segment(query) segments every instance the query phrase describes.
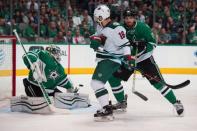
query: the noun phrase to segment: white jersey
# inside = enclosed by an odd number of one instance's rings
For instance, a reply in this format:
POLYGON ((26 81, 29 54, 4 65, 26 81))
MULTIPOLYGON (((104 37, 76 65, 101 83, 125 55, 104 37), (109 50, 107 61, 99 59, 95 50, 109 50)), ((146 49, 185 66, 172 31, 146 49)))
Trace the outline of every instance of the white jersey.
MULTIPOLYGON (((126 37, 126 32, 125 28, 118 23, 116 23, 114 22, 103 28, 96 28, 98 29, 96 35, 102 35, 106 37, 106 39, 103 48, 105 51, 109 52, 108 54, 104 52, 99 52, 97 53, 97 57, 99 61, 103 59, 105 59, 108 57, 104 57, 109 55, 109 53, 115 55, 119 56, 128 55, 131 53, 130 47, 128 46, 123 46, 129 43, 129 41, 126 37), (99 57, 100 56, 102 57, 99 57)), ((116 59, 110 59, 116 62, 120 63, 120 60, 116 59)), ((110 58, 112 58, 111 56, 110 58)))

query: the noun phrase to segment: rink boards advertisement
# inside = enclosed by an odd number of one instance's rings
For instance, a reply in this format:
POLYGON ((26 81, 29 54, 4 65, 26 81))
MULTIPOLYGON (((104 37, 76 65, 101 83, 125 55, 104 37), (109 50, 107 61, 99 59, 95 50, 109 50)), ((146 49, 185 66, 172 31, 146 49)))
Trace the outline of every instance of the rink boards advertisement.
MULTIPOLYGON (((157 46, 157 47, 154 51, 153 55, 157 64, 158 64, 163 74, 197 74, 197 46, 157 46)), ((96 53, 88 46, 90 45, 57 45, 62 49, 61 53, 62 55, 61 60, 62 58, 61 63, 65 69, 65 72, 69 74, 92 74, 94 70, 96 65, 95 58, 96 53)), ((25 66, 22 59, 24 52, 21 46, 17 44, 16 63, 16 72, 17 76, 27 75, 28 71, 25 66)), ((0 67, 0 76, 6 76, 3 73, 4 70, 8 70, 11 68, 10 67, 6 65, 6 56, 6 52, 3 47, 2 49, 0 49, 2 55, 2 59, 0 67)), ((27 51, 31 50, 35 48, 46 48, 47 45, 33 45, 27 44, 29 45, 25 45, 25 47, 27 51)), ((7 63, 8 65, 12 63, 7 63)))

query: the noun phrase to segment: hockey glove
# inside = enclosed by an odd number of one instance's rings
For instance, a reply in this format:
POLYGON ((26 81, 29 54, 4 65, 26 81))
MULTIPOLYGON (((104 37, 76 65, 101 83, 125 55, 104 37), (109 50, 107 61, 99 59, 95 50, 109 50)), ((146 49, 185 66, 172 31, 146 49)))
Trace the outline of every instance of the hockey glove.
POLYGON ((91 42, 90 47, 91 48, 95 50, 98 50, 98 47, 102 45, 101 44, 102 42, 100 37, 98 36, 91 36, 90 39, 91 42))
POLYGON ((90 36, 90 42, 91 40, 90 48, 93 48, 94 50, 98 50, 98 47, 102 45, 103 47, 107 38, 103 35, 98 35, 100 36, 90 36))
POLYGON ((124 65, 127 69, 132 70, 132 67, 135 67, 135 57, 130 55, 126 55, 123 57, 124 65))

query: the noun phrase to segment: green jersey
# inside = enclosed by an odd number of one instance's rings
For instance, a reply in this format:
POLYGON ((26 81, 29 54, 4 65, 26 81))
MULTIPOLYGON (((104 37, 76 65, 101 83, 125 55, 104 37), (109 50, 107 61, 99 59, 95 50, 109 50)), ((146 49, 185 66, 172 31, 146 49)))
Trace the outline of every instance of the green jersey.
POLYGON ((140 45, 136 47, 134 45, 134 50, 132 51, 132 55, 136 55, 136 51, 137 53, 137 62, 140 62, 148 58, 152 55, 153 51, 153 50, 156 46, 156 42, 153 32, 152 32, 150 27, 146 24, 142 22, 136 21, 135 25, 133 25, 135 26, 131 28, 127 27, 124 23, 124 26, 126 30, 127 34, 126 32, 127 38, 128 38, 130 42, 138 41, 142 41, 145 43, 142 45, 140 45), (136 50, 137 49, 139 50, 136 50))
POLYGON ((60 86, 65 88, 67 89, 72 88, 72 86, 69 81, 67 77, 67 74, 65 74, 64 69, 60 63, 47 51, 43 50, 32 50, 34 51, 29 51, 27 54, 23 55, 23 60, 25 64, 30 71, 29 70, 28 80, 34 84, 38 85, 33 76, 33 72, 28 61, 29 58, 29 60, 33 63, 38 63, 40 71, 41 71, 42 77, 43 75, 45 79, 42 83, 46 89, 53 89, 57 87, 55 86, 60 86), (28 59, 26 58, 28 57, 28 59))

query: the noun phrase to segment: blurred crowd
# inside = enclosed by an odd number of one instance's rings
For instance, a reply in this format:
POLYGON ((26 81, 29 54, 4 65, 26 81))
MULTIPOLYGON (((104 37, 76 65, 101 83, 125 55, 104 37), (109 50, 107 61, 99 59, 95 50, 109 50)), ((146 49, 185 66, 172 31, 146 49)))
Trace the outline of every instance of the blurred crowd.
POLYGON ((0 0, 0 35, 11 35, 13 29, 16 29, 23 41, 52 42, 63 42, 77 44, 90 44, 89 38, 95 31, 95 24, 93 20, 93 12, 95 7, 100 4, 107 4, 110 8, 112 13, 112 17, 114 21, 123 22, 123 18, 122 15, 124 10, 128 8, 135 8, 138 12, 138 20, 145 22, 151 27, 154 34, 157 39, 158 44, 168 44, 166 43, 175 44, 185 43, 190 44, 197 44, 197 0, 0 0))

